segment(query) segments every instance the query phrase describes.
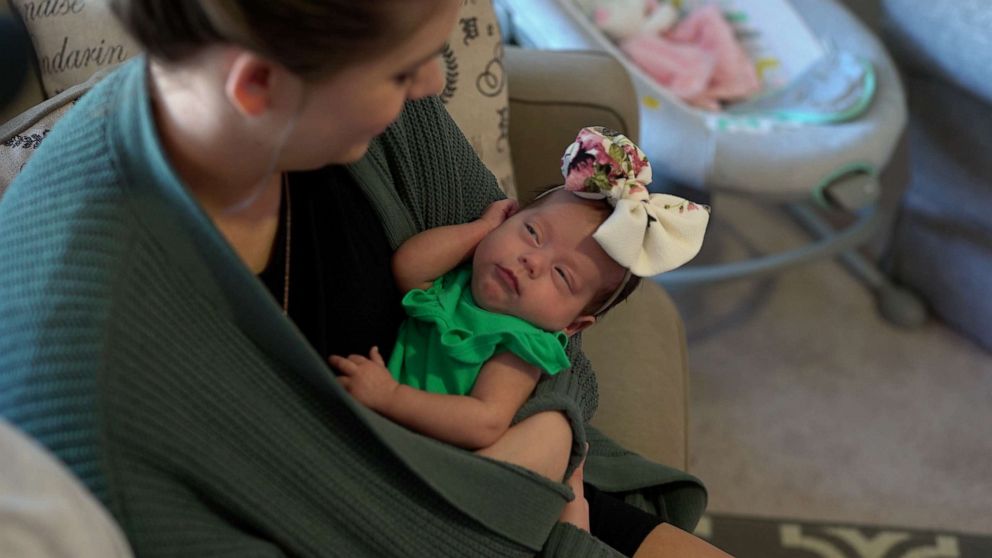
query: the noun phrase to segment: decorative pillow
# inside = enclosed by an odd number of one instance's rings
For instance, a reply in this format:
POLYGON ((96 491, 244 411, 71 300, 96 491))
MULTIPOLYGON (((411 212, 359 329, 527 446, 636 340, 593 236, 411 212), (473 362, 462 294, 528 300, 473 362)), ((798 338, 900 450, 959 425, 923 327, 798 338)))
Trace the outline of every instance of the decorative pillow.
POLYGON ((106 72, 98 72, 85 82, 72 87, 32 108, 0 126, 0 197, 41 144, 57 121, 66 113, 77 100, 97 82, 105 76, 106 72))
POLYGON ((139 52, 138 46, 126 33, 111 13, 107 0, 9 0, 14 11, 18 13, 32 37, 46 98, 50 98, 74 85, 85 82, 92 74, 101 69, 113 67, 139 52))
POLYGON ((13 179, 21 170, 30 157, 39 146, 54 124, 70 107, 73 103, 67 103, 47 114, 41 119, 26 129, 0 136, 0 197, 13 180, 13 179))
POLYGON ((496 177, 505 193, 510 197, 516 197, 511 161, 508 130, 509 108, 505 74, 502 62, 503 52, 500 28, 491 0, 464 0, 458 22, 450 37, 442 56, 447 81, 441 96, 449 112, 483 161, 496 177))

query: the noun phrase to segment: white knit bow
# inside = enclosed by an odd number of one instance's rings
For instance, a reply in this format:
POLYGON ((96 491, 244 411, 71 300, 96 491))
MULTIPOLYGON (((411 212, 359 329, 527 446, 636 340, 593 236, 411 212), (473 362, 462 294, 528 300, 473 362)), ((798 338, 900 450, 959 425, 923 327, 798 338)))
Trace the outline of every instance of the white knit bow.
POLYGON ((562 160, 562 171, 565 178, 565 188, 584 198, 606 199, 615 209, 593 235, 608 255, 635 275, 643 277, 656 275, 678 267, 692 259, 700 250, 709 217, 708 208, 673 195, 648 193, 647 186, 651 178, 650 166, 644 153, 622 134, 600 127, 591 127, 580 130, 575 142, 567 148, 562 160))

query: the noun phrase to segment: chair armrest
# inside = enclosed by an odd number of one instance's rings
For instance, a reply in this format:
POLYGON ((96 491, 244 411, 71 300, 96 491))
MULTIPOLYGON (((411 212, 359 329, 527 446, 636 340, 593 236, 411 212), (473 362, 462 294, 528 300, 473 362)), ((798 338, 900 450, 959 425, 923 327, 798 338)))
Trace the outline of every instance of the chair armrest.
POLYGON ((583 347, 596 372, 599 386, 599 408, 591 424, 623 446, 651 460, 688 471, 688 352, 683 322, 672 300, 660 286, 646 279, 629 299, 613 309, 597 324, 583 333, 583 347))
MULTIPOLYGON (((583 334, 583 346, 598 376, 600 405, 592 424, 625 447, 655 461, 686 470, 687 466, 688 412, 688 380, 687 347, 683 323, 672 300, 661 287, 646 280, 629 300, 613 309, 596 325, 583 334)), ((621 131, 637 143, 639 132, 637 96, 629 76, 621 64, 605 53, 586 51, 546 51, 507 47, 504 58, 507 73, 510 114, 509 134, 515 179, 520 200, 524 204, 545 187, 562 182, 559 162, 563 151, 583 126, 600 125, 621 131)))
POLYGON ((514 174, 520 201, 524 204, 549 185, 561 184, 560 159, 565 147, 573 142, 579 129, 586 126, 601 125, 623 132, 636 143, 638 139, 638 108, 636 92, 625 68, 608 54, 591 51, 552 51, 525 49, 507 46, 504 59, 507 74, 510 112, 509 136, 514 174))

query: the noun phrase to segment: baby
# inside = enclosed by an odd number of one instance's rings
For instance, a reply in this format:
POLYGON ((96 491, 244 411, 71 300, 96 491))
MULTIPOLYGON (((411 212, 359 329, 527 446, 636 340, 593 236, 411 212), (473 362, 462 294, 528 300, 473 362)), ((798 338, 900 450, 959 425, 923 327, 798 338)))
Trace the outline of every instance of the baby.
POLYGON ((652 172, 645 156, 627 137, 603 128, 584 128, 561 160, 565 184, 548 192, 521 211, 513 200, 496 201, 476 221, 427 230, 408 239, 394 255, 393 270, 408 315, 387 366, 375 346, 368 355, 330 356, 330 364, 340 372, 339 382, 359 401, 383 415, 421 433, 470 450, 483 450, 501 437, 543 374, 553 375, 571 366, 565 351, 568 338, 595 323, 603 313, 629 295, 641 277, 655 275, 682 265, 698 253, 709 215, 702 207, 674 196, 647 193, 652 172))

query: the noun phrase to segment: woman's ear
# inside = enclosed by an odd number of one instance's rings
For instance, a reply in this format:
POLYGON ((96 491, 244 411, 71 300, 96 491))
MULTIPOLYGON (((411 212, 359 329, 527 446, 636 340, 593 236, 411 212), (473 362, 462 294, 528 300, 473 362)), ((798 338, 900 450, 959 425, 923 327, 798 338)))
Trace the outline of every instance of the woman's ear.
POLYGON ((570 337, 592 325, 596 322, 596 317, 591 315, 582 315, 577 318, 570 324, 564 328, 563 332, 569 337, 570 337))
POLYGON ((275 67, 272 63, 250 52, 244 51, 237 55, 229 69, 225 86, 225 92, 229 100, 238 112, 246 116, 255 117, 262 115, 272 104, 272 90, 275 67))

